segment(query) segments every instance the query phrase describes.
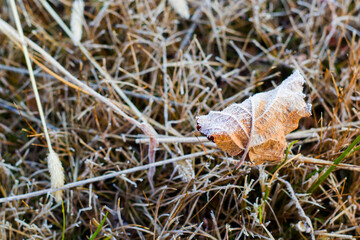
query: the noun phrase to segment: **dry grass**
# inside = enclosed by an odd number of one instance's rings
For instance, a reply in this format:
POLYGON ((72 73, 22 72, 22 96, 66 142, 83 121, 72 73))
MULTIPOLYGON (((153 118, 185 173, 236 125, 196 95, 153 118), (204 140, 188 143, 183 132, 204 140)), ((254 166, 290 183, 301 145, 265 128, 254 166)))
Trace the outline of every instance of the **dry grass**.
POLYGON ((166 1, 139 0, 85 1, 83 33, 80 43, 64 28, 70 26, 72 1, 64 0, 51 2, 51 6, 64 25, 38 0, 19 0, 17 5, 24 33, 33 43, 27 42, 54 149, 60 156, 65 172, 64 210, 48 193, 51 186, 46 160, 47 148, 19 39, 5 27, 4 21, 15 27, 7 1, 1 1, 0 26, 0 159, 0 239, 61 239, 63 232, 63 209, 65 214, 65 239, 87 239, 93 234, 107 212, 108 216, 96 239, 351 239, 360 237, 360 195, 359 154, 353 151, 311 196, 306 194, 311 185, 358 135, 359 120, 360 1, 263 1, 259 0, 209 1, 189 0, 190 19, 181 18, 166 1), (240 102, 253 94, 271 89, 295 69, 300 70, 307 80, 305 92, 313 106, 313 116, 301 121, 298 130, 288 136, 288 141, 299 140, 291 148, 292 153, 286 163, 273 174, 275 165, 252 166, 249 162, 234 171, 237 158, 231 159, 202 138, 196 130, 195 116, 222 109, 234 102, 240 102), (158 140, 154 164, 147 165, 155 144, 158 140), (156 165, 156 169, 152 184, 149 172, 156 165), (20 199, 19 195, 35 192, 34 196, 20 199), (10 202, 8 196, 19 196, 10 202))

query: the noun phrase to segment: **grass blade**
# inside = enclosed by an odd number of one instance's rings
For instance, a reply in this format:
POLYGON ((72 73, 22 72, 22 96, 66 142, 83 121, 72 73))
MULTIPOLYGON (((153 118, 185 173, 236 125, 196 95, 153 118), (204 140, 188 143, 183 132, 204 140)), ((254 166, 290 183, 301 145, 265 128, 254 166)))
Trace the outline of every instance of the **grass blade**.
POLYGON ((101 230, 101 229, 105 222, 108 214, 108 212, 107 212, 102 220, 100 224, 97 228, 93 235, 91 236, 89 240, 94 240, 101 230))
MULTIPOLYGON (((310 194, 314 192, 314 190, 318 188, 318 187, 329 175, 336 167, 339 163, 340 163, 351 153, 353 153, 352 149, 355 147, 358 142, 360 142, 360 134, 348 147, 339 157, 335 159, 334 164, 328 168, 326 172, 312 185, 308 191, 310 194)), ((356 149, 358 149, 357 147, 356 149)))
POLYGON ((66 226, 65 211, 63 200, 60 202, 62 202, 62 206, 63 220, 63 225, 62 240, 66 239, 65 238, 65 233, 66 227, 64 226, 66 226))
POLYGON ((286 151, 285 157, 282 163, 278 165, 273 169, 271 171, 272 174, 278 169, 283 166, 286 162, 288 158, 288 156, 293 145, 299 141, 300 140, 294 140, 296 141, 292 141, 289 145, 286 151))

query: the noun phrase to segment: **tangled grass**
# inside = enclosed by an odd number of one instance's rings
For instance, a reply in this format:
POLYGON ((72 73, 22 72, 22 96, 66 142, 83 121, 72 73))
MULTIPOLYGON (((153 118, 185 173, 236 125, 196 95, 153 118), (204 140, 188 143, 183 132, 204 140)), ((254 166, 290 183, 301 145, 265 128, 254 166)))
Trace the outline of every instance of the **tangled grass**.
POLYGON ((66 182, 62 204, 55 201, 48 190, 51 186, 46 160, 47 148, 19 39, 6 24, 16 27, 7 1, 1 1, 0 16, 0 159, 0 239, 89 239, 157 239, 354 239, 360 236, 359 218, 360 204, 359 154, 356 147, 310 195, 306 192, 358 136, 360 123, 359 115, 360 1, 291 1, 247 0, 189 1, 190 19, 183 18, 166 1, 140 0, 85 1, 81 42, 71 37, 66 30, 72 14, 72 0, 49 1, 54 13, 45 7, 42 0, 19 0, 17 6, 25 36, 33 43, 27 42, 54 149, 60 156, 64 169, 66 182), (240 102, 256 93, 272 89, 294 70, 298 69, 306 79, 305 94, 313 106, 313 115, 301 121, 297 130, 288 136, 289 144, 289 155, 285 164, 271 163, 255 166, 248 162, 234 172, 234 167, 239 158, 231 159, 196 132, 195 116, 222 109, 234 102, 240 102), (153 149, 149 136, 158 141, 155 158, 157 165, 154 178, 148 177, 154 165, 148 165, 153 149), (138 125, 145 122, 155 130, 150 134, 138 125), (127 169, 136 169, 122 174, 127 169))

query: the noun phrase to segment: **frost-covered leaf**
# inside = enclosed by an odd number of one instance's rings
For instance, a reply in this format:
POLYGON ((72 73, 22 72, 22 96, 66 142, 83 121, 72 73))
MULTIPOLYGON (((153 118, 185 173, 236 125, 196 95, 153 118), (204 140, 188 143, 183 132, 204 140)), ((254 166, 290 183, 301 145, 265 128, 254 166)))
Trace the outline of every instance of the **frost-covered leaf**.
POLYGON ((302 84, 305 82, 299 71, 296 71, 285 80, 276 88, 270 91, 256 94, 243 102, 239 104, 233 104, 221 111, 212 111, 207 115, 197 117, 197 129, 210 140, 216 143, 219 148, 232 156, 249 153, 250 160, 258 164, 268 161, 274 161, 281 160, 284 151, 287 146, 285 136, 298 127, 298 123, 301 118, 311 115, 311 104, 305 104, 302 84))

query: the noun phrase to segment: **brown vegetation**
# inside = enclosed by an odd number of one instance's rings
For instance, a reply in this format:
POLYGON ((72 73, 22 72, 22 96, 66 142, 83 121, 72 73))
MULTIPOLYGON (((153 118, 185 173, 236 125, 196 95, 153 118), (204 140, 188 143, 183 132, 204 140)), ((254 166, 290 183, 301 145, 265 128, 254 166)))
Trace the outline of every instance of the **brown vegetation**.
POLYGON ((311 194, 306 194, 313 184, 359 135, 359 115, 360 1, 315 1, 207 0, 201 1, 189 0, 190 19, 183 18, 166 1, 144 0, 85 1, 82 35, 74 37, 69 29, 72 12, 72 0, 49 1, 52 13, 42 0, 17 0, 17 7, 33 67, 54 150, 59 154, 65 172, 64 205, 57 203, 49 193, 51 186, 46 157, 48 152, 19 38, 7 1, 1 1, 0 22, 0 239, 61 239, 64 231, 64 239, 87 239, 94 233, 107 212, 107 218, 95 239, 350 239, 360 236, 359 222, 360 196, 359 154, 353 150, 311 194), (312 116, 300 120, 299 129, 287 136, 289 156, 283 164, 266 163, 257 167, 246 161, 236 172, 234 167, 241 157, 230 158, 196 130, 196 116, 223 109, 233 103, 242 101, 257 93, 273 89, 295 70, 299 70, 305 78, 304 91, 307 101, 312 103, 312 116))

